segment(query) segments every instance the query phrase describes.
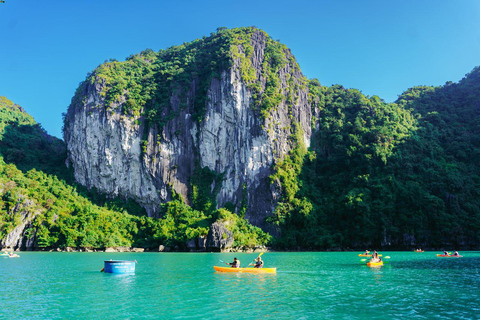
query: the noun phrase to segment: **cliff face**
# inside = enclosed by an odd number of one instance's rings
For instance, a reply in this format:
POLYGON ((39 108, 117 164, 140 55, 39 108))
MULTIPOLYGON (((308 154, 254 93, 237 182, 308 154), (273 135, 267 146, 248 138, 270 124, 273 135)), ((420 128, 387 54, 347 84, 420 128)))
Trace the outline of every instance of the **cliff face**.
POLYGON ((64 131, 64 138, 68 147, 68 154, 67 163, 73 166, 76 181, 90 188, 95 188, 112 196, 122 196, 136 199, 153 214, 162 194, 156 190, 153 177, 149 174, 147 164, 142 161, 141 152, 142 125, 135 124, 136 119, 125 117, 118 113, 109 113, 104 105, 104 99, 100 94, 102 85, 98 83, 85 85, 82 95, 86 98, 81 104, 71 105, 68 111, 69 122, 64 131))
MULTIPOLYGON (((33 222, 35 218, 40 212, 33 201, 22 195, 18 200, 18 202, 11 210, 10 215, 16 216, 19 222, 0 242, 0 248, 6 248, 16 250, 22 249, 23 250, 32 250, 37 249, 38 245, 37 246, 36 232, 33 226, 33 222)), ((4 191, 5 186, 0 183, 0 193, 4 191)))
MULTIPOLYGON (((157 213, 160 203, 170 200, 173 192, 181 195, 189 203, 195 202, 196 193, 208 191, 214 198, 218 208, 228 205, 239 211, 242 206, 246 207, 246 217, 253 224, 262 226, 266 216, 272 213, 279 195, 279 187, 269 181, 274 164, 292 149, 292 143, 289 138, 296 127, 303 129, 305 142, 309 144, 311 132, 311 112, 308 104, 304 78, 289 50, 272 41, 263 31, 254 30, 241 42, 230 41, 230 65, 206 80, 193 76, 170 92, 167 105, 159 110, 160 117, 154 122, 148 116, 148 103, 143 105, 140 111, 132 114, 126 111, 130 90, 124 90, 113 102, 107 103, 109 83, 94 73, 81 85, 69 108, 64 127, 64 136, 68 149, 68 164, 74 167, 76 181, 90 188, 94 187, 111 196, 121 196, 136 199, 153 216, 157 213), (199 186, 210 190, 196 190, 200 187, 191 182, 199 172, 207 170, 213 178, 211 184, 199 186), (261 103, 268 100, 267 92, 274 92, 279 99, 273 106, 263 107, 261 103), (273 44, 282 55, 282 62, 272 66, 271 61, 276 57, 270 52, 273 44), (198 117, 199 100, 204 102, 203 113, 198 117), (198 100, 200 94, 206 95, 198 100), (246 72, 252 77, 247 79, 246 72), (272 87, 272 78, 276 81, 272 87)), ((162 72, 161 65, 153 73, 162 72)), ((143 63, 154 63, 150 58, 143 63)))

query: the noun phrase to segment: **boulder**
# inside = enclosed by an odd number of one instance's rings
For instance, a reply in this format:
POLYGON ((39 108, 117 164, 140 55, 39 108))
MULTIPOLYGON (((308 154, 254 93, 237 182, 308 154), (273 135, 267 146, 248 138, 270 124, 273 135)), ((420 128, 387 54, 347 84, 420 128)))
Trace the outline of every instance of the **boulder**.
POLYGON ((226 228, 222 222, 216 221, 218 222, 213 223, 211 227, 207 236, 207 249, 211 251, 223 251, 229 248, 233 245, 234 240, 232 232, 226 228))

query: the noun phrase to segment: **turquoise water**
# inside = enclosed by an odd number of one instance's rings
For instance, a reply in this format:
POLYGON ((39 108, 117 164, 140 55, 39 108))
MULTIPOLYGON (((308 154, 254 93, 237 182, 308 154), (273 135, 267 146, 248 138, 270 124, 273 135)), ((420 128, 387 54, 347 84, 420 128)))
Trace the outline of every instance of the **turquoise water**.
POLYGON ((462 252, 464 259, 437 258, 434 252, 417 253, 411 252, 384 252, 384 256, 390 256, 389 263, 379 268, 370 268, 359 261, 358 252, 304 253, 267 253, 263 255, 266 267, 277 266, 277 275, 228 274, 214 272, 213 265, 223 265, 219 260, 232 261, 234 256, 238 257, 244 266, 253 260, 258 254, 194 253, 62 253, 20 252, 20 258, 0 258, 0 318, 18 319, 31 318, 120 318, 215 319, 232 318, 311 319, 422 318, 426 319, 435 318, 475 319, 480 317, 480 252, 462 252), (138 261, 135 275, 117 275, 100 273, 105 259, 125 259, 138 261))

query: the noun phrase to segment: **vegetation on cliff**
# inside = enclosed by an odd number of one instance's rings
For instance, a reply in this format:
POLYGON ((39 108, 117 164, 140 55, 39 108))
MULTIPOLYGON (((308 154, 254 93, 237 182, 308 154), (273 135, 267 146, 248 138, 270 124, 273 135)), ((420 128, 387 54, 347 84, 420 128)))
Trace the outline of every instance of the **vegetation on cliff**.
POLYGON ((310 99, 318 117, 315 122, 317 130, 312 140, 312 151, 316 156, 296 160, 289 171, 292 178, 285 184, 288 196, 280 203, 273 220, 282 229, 282 236, 278 241, 279 246, 324 249, 334 247, 383 247, 408 248, 415 245, 441 247, 447 245, 478 247, 480 239, 480 172, 478 163, 480 140, 480 70, 476 68, 457 84, 449 83, 440 87, 415 87, 400 95, 396 103, 385 103, 377 97, 366 97, 357 90, 346 89, 340 86, 323 87, 314 79, 310 84, 310 99))
POLYGON ((293 75, 301 72, 297 62, 286 46, 274 40, 263 31, 253 27, 231 29, 220 28, 209 36, 156 52, 149 49, 129 57, 123 62, 113 60, 105 62, 89 74, 84 84, 100 83, 102 87, 101 94, 110 110, 136 117, 143 115, 150 125, 164 126, 168 121, 178 117, 179 111, 188 108, 194 119, 201 122, 204 115, 208 89, 212 79, 220 79, 222 72, 229 70, 233 64, 238 62, 242 79, 252 91, 255 102, 255 107, 263 117, 268 117, 268 113, 282 101, 288 101, 290 105, 295 101, 299 89, 305 89, 307 81, 302 75, 299 82, 293 75), (255 68, 252 64, 254 49, 252 45, 252 37, 257 33, 264 35, 265 47, 261 68, 255 68), (281 91, 281 80, 279 76, 282 68, 286 74, 288 84, 286 92, 281 91), (180 99, 179 109, 172 108, 172 97, 180 99), (112 110, 113 106, 118 106, 116 110, 112 110))
POLYGON ((26 222, 26 227, 23 232, 26 241, 33 241, 36 248, 99 248, 125 246, 130 247, 158 248, 160 244, 181 250, 185 250, 188 241, 207 234, 210 226, 220 216, 237 230, 235 241, 238 246, 267 244, 268 236, 263 231, 248 224, 245 220, 226 214, 227 210, 221 214, 207 206, 205 212, 192 209, 179 198, 162 205, 161 219, 146 217, 143 209, 133 201, 118 199, 109 199, 93 190, 89 191, 73 182, 72 173, 64 166, 65 154, 65 147, 62 141, 50 136, 20 107, 4 97, 0 97, 0 240, 4 238, 17 227, 26 222))

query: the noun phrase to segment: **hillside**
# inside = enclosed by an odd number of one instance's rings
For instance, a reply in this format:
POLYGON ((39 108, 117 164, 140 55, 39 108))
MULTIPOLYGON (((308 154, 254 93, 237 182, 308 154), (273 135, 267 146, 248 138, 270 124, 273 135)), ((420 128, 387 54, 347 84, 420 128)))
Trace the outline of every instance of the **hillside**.
MULTIPOLYGON (((114 199, 108 200, 94 190, 88 191, 83 187, 70 181, 71 171, 63 165, 65 158, 65 147, 62 141, 50 136, 20 107, 4 97, 0 97, 0 120, 2 131, 0 138, 0 231, 1 247, 35 250, 41 250, 58 248, 87 249, 104 249, 108 247, 140 247, 156 251, 160 245, 177 250, 197 250, 197 243, 189 244, 191 239, 208 235, 209 227, 214 221, 222 221, 231 230, 233 243, 236 247, 246 245, 253 246, 266 243, 268 236, 249 225, 245 221, 221 212, 216 212, 209 216, 190 208, 177 199, 161 207, 162 219, 155 219, 146 217, 144 210, 131 200, 114 199)), ((214 245, 207 242, 202 247, 209 245, 215 251, 214 245)))
POLYGON ((476 68, 458 83, 449 83, 440 87, 415 87, 400 95, 396 103, 387 104, 377 97, 366 97, 358 91, 337 86, 323 87, 316 80, 310 83, 311 106, 316 109, 316 130, 312 140, 312 147, 304 166, 298 169, 298 175, 292 175, 290 192, 278 208, 272 221, 284 231, 278 245, 288 247, 298 246, 316 249, 362 247, 409 249, 420 246, 434 248, 451 247, 478 248, 480 236, 480 170, 478 161, 480 148, 480 86, 479 69, 476 68))

